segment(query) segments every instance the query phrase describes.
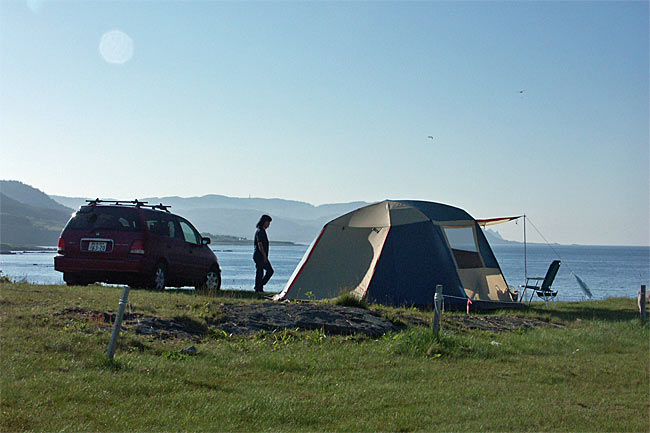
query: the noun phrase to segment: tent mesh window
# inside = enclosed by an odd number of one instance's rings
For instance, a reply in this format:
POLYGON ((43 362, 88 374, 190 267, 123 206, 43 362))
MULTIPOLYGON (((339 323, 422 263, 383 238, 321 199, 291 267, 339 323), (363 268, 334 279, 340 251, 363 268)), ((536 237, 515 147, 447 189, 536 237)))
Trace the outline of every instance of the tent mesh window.
POLYGON ((445 233, 458 267, 462 269, 475 268, 480 268, 484 266, 481 260, 476 243, 474 232, 472 227, 444 227, 445 233))

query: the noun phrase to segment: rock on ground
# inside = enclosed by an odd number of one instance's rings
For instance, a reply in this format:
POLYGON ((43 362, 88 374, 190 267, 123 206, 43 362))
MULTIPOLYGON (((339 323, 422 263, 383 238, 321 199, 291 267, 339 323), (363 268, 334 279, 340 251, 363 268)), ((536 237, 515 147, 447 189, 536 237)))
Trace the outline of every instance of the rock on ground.
POLYGON ((227 305, 222 306, 223 317, 211 324, 228 333, 235 334, 243 334, 265 330, 266 331, 289 329, 311 330, 316 329, 323 329, 326 334, 346 335, 355 334, 362 334, 372 337, 378 337, 390 331, 398 331, 399 327, 377 313, 364 309, 323 304, 257 303, 259 304, 227 305))

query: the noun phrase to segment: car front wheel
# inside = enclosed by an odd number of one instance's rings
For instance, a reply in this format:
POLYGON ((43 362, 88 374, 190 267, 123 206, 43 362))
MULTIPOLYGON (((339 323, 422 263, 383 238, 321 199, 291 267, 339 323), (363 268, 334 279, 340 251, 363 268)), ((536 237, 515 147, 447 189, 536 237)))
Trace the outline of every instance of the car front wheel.
POLYGON ((204 292, 207 294, 211 294, 215 293, 220 290, 221 286, 221 276, 219 268, 211 268, 207 273, 202 284, 196 286, 195 289, 198 291, 204 292))

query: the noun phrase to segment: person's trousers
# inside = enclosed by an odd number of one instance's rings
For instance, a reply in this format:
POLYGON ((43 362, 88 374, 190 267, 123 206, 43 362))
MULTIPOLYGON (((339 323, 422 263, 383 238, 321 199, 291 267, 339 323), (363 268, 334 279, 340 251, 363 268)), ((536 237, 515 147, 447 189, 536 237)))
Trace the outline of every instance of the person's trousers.
POLYGON ((261 260, 263 261, 255 261, 256 268, 255 291, 263 291, 263 286, 267 284, 274 272, 270 262, 261 260))

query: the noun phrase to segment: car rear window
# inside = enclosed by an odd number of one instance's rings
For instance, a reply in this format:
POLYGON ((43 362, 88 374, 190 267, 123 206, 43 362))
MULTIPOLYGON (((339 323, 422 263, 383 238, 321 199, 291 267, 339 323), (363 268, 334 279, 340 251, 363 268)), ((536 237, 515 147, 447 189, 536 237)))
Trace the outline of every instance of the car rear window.
POLYGON ((141 231, 141 226, 137 211, 134 209, 87 206, 83 206, 73 217, 69 222, 65 229, 78 230, 111 230, 123 232, 132 232, 141 231))

